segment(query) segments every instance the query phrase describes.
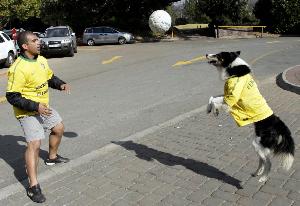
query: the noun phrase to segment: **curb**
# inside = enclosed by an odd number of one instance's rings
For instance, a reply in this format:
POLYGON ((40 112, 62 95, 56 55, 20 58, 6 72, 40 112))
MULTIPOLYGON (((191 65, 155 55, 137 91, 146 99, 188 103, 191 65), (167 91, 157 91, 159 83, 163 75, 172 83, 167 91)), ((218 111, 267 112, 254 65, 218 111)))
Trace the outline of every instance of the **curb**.
POLYGON ((287 77, 287 73, 294 69, 298 72, 300 73, 300 65, 296 65, 296 66, 291 67, 287 69, 283 72, 278 75, 277 74, 276 80, 276 84, 283 89, 289 91, 293 92, 299 95, 300 95, 300 85, 298 84, 292 83, 287 77))

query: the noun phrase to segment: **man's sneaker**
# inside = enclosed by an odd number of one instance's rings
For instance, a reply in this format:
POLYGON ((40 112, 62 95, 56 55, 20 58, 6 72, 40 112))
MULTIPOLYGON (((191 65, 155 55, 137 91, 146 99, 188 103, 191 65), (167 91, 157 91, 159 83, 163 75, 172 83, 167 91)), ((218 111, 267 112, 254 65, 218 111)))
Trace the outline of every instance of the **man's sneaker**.
POLYGON ((51 159, 47 158, 45 161, 45 164, 50 166, 51 165, 57 164, 60 163, 66 163, 70 161, 70 159, 62 157, 61 156, 57 154, 56 158, 55 159, 51 159))
POLYGON ((46 199, 44 195, 43 195, 39 184, 36 185, 31 187, 30 186, 27 190, 27 196, 34 202, 38 203, 42 203, 46 201, 46 199))

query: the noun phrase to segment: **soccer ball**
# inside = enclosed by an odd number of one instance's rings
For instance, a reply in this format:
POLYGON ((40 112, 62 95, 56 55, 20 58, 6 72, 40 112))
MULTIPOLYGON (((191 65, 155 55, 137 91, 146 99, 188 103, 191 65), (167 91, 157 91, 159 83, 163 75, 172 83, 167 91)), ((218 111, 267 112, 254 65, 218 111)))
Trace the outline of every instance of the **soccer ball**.
POLYGON ((152 31, 156 34, 163 34, 170 29, 171 25, 171 17, 166 11, 162 10, 156 10, 150 15, 149 20, 149 26, 152 31))

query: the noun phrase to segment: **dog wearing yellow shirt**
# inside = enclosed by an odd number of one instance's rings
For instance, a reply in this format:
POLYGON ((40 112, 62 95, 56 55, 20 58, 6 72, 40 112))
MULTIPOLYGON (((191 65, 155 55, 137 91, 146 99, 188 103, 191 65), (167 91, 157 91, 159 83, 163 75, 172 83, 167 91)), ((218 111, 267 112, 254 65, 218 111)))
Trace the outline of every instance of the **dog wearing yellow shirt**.
POLYGON ((244 60, 240 58, 240 51, 234 52, 222 52, 215 54, 207 54, 208 63, 214 65, 217 69, 221 79, 225 81, 224 91, 224 95, 218 96, 210 97, 206 112, 213 113, 216 117, 221 110, 229 112, 231 114, 238 126, 244 126, 253 123, 254 125, 256 136, 252 143, 259 158, 259 165, 257 170, 251 176, 260 176, 259 182, 265 182, 268 178, 271 167, 270 155, 272 151, 275 156, 281 157, 283 169, 289 170, 293 164, 295 147, 293 138, 289 129, 282 120, 274 114, 264 98, 260 93, 256 83, 252 77, 250 67, 244 60))

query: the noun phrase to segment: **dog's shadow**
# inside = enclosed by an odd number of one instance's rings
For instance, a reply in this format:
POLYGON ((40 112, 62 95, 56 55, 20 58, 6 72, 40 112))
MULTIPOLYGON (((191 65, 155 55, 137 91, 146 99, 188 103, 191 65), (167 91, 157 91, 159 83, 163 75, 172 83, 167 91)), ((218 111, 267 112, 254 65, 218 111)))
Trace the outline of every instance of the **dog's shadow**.
MULTIPOLYGON (((27 175, 26 173, 24 155, 27 147, 26 145, 25 138, 20 136, 6 135, 0 135, 0 158, 4 160, 14 171, 14 175, 17 180, 25 187, 28 185, 27 175)), ((44 160, 48 157, 48 152, 41 149, 40 150, 40 157, 44 160)))
POLYGON ((116 141, 118 142, 113 141, 112 143, 119 145, 128 150, 134 151, 137 157, 144 160, 148 161, 152 161, 154 159, 163 164, 168 166, 181 165, 190 170, 196 173, 207 177, 216 179, 228 184, 232 185, 239 189, 242 189, 241 185, 241 181, 233 177, 232 177, 216 168, 205 163, 191 159, 187 159, 182 157, 176 156, 169 153, 159 151, 149 147, 145 145, 139 144, 132 141, 116 141))

